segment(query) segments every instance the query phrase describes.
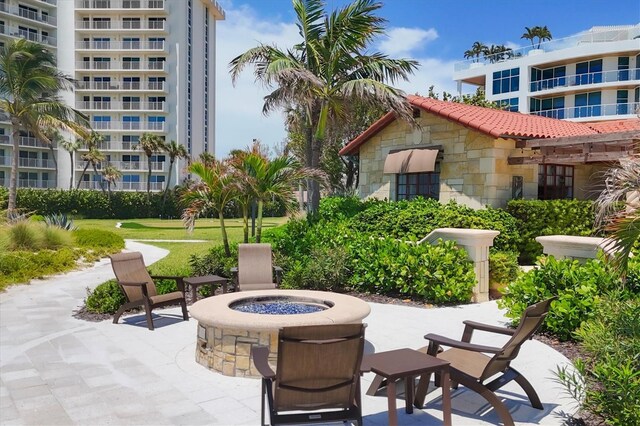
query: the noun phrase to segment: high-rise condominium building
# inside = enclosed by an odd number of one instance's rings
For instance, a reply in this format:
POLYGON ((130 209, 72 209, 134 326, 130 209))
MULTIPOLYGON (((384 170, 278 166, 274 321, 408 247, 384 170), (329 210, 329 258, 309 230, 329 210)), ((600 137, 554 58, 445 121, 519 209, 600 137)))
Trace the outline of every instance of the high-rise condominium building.
MULTIPOLYGON (((224 12, 215 0, 0 0, 0 44, 13 38, 25 37, 45 44, 56 52, 59 69, 76 80, 74 91, 63 93, 66 102, 87 115, 93 129, 103 135, 104 141, 98 148, 106 155, 101 167, 111 164, 121 171, 123 177, 115 185, 115 190, 146 190, 148 159, 138 147, 138 141, 144 133, 154 134, 168 141, 174 140, 186 147, 189 155, 195 157, 204 152, 213 153, 215 148, 215 43, 216 21, 224 19, 224 12)), ((82 188, 99 188, 102 177, 89 167, 86 172, 82 154, 88 151, 82 147, 74 156, 74 161, 62 147, 47 147, 28 134, 21 136, 19 183, 20 187, 68 187, 72 175, 74 184, 82 188)), ((184 159, 176 163, 169 183, 169 156, 162 151, 151 156, 151 190, 159 190, 179 183, 183 176, 184 159)), ((6 119, 0 123, 0 183, 7 185, 11 153, 9 124, 6 119)))
POLYGON ((499 54, 474 58, 456 64, 454 75, 460 93, 463 83, 484 87, 487 99, 501 103, 513 111, 575 121, 594 121, 633 118, 637 116, 640 99, 640 24, 610 27, 596 27, 575 36, 554 40, 499 54))

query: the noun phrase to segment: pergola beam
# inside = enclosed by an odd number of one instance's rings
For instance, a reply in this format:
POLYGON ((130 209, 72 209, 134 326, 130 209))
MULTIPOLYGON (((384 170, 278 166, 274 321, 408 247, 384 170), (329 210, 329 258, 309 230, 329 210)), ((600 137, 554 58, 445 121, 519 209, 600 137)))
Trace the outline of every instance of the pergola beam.
POLYGON ((633 151, 615 151, 613 152, 572 153, 560 154, 550 154, 546 155, 538 154, 528 156, 516 157, 508 157, 508 165, 541 164, 549 163, 562 164, 580 164, 617 161, 621 158, 631 155, 633 151))
POLYGON ((536 149, 546 147, 560 147, 577 146, 589 143, 604 144, 614 144, 636 142, 640 141, 640 131, 628 131, 621 132, 601 134, 577 136, 541 139, 520 140, 516 141, 516 148, 525 148, 536 149))

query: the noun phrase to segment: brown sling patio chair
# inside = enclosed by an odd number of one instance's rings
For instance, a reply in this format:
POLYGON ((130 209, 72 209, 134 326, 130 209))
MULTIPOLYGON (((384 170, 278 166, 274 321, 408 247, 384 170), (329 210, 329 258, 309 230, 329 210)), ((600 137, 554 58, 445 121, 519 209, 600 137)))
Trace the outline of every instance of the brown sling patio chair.
POLYGON ((150 330, 154 330, 152 315, 152 310, 159 307, 177 304, 181 304, 184 321, 189 319, 185 299, 183 278, 175 276, 150 276, 147 270, 141 253, 137 252, 115 254, 110 256, 112 268, 120 287, 125 295, 127 302, 120 307, 114 316, 113 323, 117 324, 121 315, 127 310, 140 306, 145 308, 147 325, 150 330), (176 281, 178 291, 162 295, 158 295, 153 279, 168 279, 176 281))
MULTIPOLYGON (((515 380, 525 392, 533 408, 543 409, 540 399, 529 381, 516 370, 510 366, 510 362, 517 357, 522 344, 533 335, 542 323, 549 310, 553 298, 529 306, 523 313, 517 329, 488 325, 471 321, 464 321, 465 327, 461 342, 435 334, 428 334, 424 336, 430 342, 426 353, 450 362, 450 368, 451 380, 455 387, 459 383, 479 394, 493 406, 502 422, 507 426, 514 425, 513 420, 508 410, 494 392, 508 383, 515 380), (478 330, 512 336, 504 346, 500 347, 483 346, 470 343, 472 335, 474 330, 478 330), (489 383, 485 384, 487 380, 499 374, 499 376, 489 383), (450 347, 450 349, 440 352, 440 346, 450 347)), ((426 375, 421 377, 416 391, 415 404, 419 407, 423 406, 430 377, 426 375)), ((437 375, 435 385, 439 385, 437 375)))
POLYGON ((273 289, 279 285, 281 280, 282 268, 272 266, 272 253, 270 244, 254 244, 239 244, 238 255, 238 267, 231 269, 233 277, 234 287, 236 291, 258 290, 273 289))
POLYGON ((268 403, 271 425, 345 421, 350 420, 362 425, 361 397, 360 392, 360 370, 363 354, 365 324, 332 324, 330 325, 286 327, 279 331, 277 368, 275 373, 268 363, 269 348, 261 346, 254 347, 251 352, 255 366, 262 376, 261 424, 265 426, 265 396, 268 403))

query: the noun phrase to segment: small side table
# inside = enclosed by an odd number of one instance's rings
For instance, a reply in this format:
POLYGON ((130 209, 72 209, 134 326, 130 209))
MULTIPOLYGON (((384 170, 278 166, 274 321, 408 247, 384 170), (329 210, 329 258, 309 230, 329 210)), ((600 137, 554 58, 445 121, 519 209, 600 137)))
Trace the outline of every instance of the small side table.
POLYGON ((373 372, 387 380, 387 392, 389 425, 398 425, 396 406, 396 383, 400 378, 405 378, 405 409, 408 414, 413 413, 414 393, 414 381, 416 376, 436 372, 441 374, 441 383, 443 395, 443 417, 445 426, 451 426, 451 411, 449 369, 449 362, 437 358, 409 348, 394 350, 367 355, 363 357, 361 372, 373 372))
POLYGON ((197 290, 200 286, 209 284, 214 285, 222 284, 223 293, 227 293, 227 287, 228 279, 226 278, 215 275, 205 275, 207 276, 192 277, 184 278, 184 282, 189 288, 191 292, 193 302, 197 301, 197 290))

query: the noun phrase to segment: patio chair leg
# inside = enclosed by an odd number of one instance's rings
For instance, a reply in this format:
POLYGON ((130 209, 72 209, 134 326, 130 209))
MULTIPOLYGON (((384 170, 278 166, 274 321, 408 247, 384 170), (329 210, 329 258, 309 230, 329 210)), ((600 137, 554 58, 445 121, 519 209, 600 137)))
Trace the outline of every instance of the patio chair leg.
POLYGON ((514 370, 517 375, 514 379, 526 393, 531 403, 532 407, 539 409, 543 409, 543 406, 536 392, 533 387, 527 379, 518 372, 514 370))
POLYGON ((150 304, 148 300, 145 300, 145 312, 148 329, 153 331, 154 327, 152 315, 152 310, 150 304))
POLYGON ((121 316, 125 311, 125 307, 123 306, 121 307, 120 307, 114 315, 113 322, 115 324, 117 324, 121 316))
POLYGON ((186 304, 186 300, 184 299, 182 299, 180 303, 182 308, 183 318, 186 322, 187 321, 189 320, 189 316, 186 304))
POLYGON ((500 400, 495 393, 476 381, 470 381, 463 381, 463 385, 468 388, 474 391, 484 398, 496 411, 499 417, 505 426, 514 426, 513 420, 509 412, 504 404, 500 400))
POLYGON ((380 375, 376 374, 373 380, 366 393, 367 395, 371 396, 375 396, 375 395, 378 390, 386 385, 386 379, 380 375))
POLYGON ((414 406, 418 408, 423 408, 425 399, 427 394, 429 384, 431 375, 431 373, 421 375, 415 392, 414 401, 414 406))

